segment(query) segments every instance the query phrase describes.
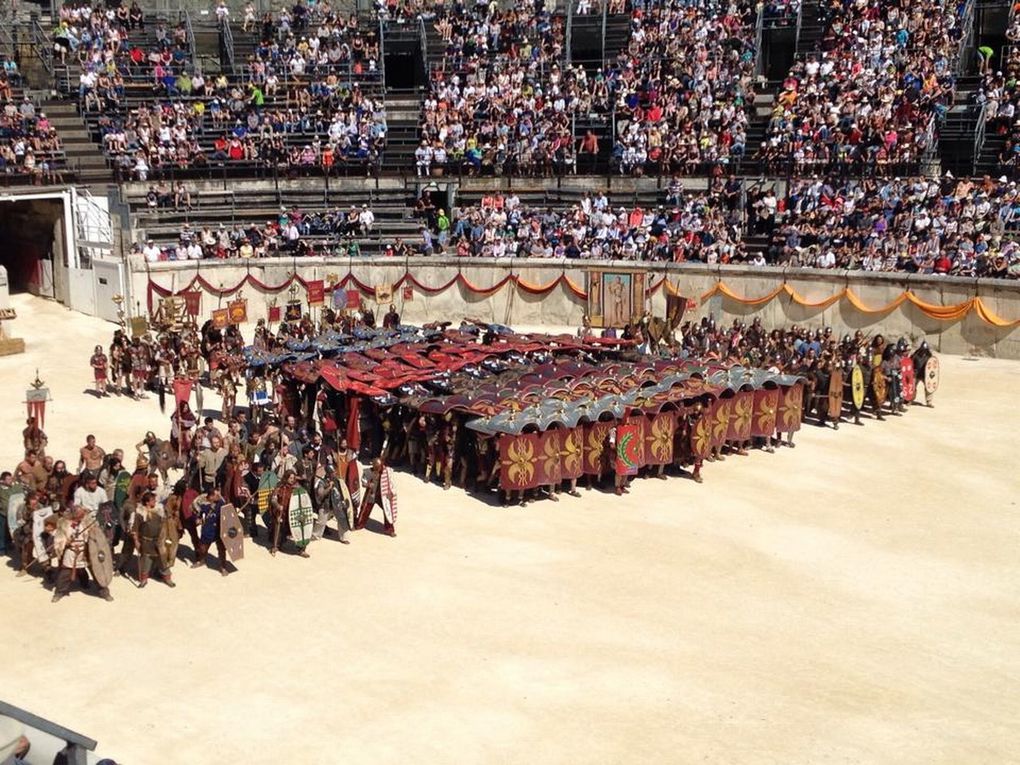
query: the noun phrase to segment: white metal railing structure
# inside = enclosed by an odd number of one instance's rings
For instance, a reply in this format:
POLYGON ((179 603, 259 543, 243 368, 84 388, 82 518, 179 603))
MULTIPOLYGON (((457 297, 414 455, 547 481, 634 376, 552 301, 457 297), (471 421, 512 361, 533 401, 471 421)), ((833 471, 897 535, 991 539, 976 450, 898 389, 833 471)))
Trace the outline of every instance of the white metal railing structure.
POLYGON ((976 112, 976 123, 974 127, 974 136, 972 162, 972 167, 976 168, 979 158, 984 146, 986 130, 987 106, 986 102, 968 109, 968 113, 972 111, 976 112))
POLYGON ((33 16, 31 21, 30 34, 33 50, 52 80, 54 74, 53 51, 52 42, 44 29, 39 22, 38 18, 33 16))
POLYGON ((427 33, 424 18, 421 16, 418 17, 419 27, 419 42, 423 67, 425 78, 425 89, 428 90, 430 86, 431 74, 428 58, 427 33))
POLYGON ((957 58, 954 70, 957 75, 963 75, 966 67, 967 57, 964 55, 973 42, 975 32, 974 27, 975 0, 966 0, 966 4, 963 11, 961 20, 964 32, 959 45, 957 53, 957 58))
POLYGON ((385 89, 386 76, 385 78, 385 33, 384 35, 385 25, 384 21, 380 13, 377 20, 378 32, 379 60, 379 70, 381 74, 381 80, 385 89))
POLYGON ((111 254, 113 247, 113 228, 108 208, 98 203, 87 187, 72 188, 72 202, 76 239, 75 244, 78 254, 79 268, 91 269, 93 258, 111 254))
POLYGON ((184 24, 189 46, 189 52, 192 68, 198 70, 198 58, 194 30, 191 21, 190 13, 186 9, 182 9, 179 13, 179 17, 184 24))

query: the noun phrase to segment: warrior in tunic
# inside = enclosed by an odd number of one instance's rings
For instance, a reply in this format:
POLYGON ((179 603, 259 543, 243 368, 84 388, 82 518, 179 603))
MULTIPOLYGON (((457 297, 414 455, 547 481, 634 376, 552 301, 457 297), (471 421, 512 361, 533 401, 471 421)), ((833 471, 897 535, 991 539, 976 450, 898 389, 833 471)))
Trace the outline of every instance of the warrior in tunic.
POLYGON ((363 483, 365 490, 355 528, 360 529, 364 528, 372 510, 376 505, 382 509, 384 518, 384 528, 387 534, 392 537, 396 537, 395 524, 397 518, 396 495, 390 470, 378 457, 373 460, 371 469, 367 471, 363 483))
POLYGON ((175 587, 169 567, 164 564, 159 547, 161 534, 166 523, 165 510, 158 505, 156 493, 147 490, 134 510, 131 534, 139 554, 139 588, 146 586, 153 567, 155 566, 160 577, 169 587, 175 587))
MULTIPOLYGON (((77 578, 83 588, 88 585, 87 562, 87 553, 88 535, 90 527, 96 523, 95 517, 83 508, 77 507, 71 510, 67 517, 59 521, 55 538, 55 552, 59 562, 55 588, 52 602, 57 602, 68 595, 72 581, 77 578)), ((113 600, 107 587, 99 585, 98 592, 101 597, 108 602, 113 600)))

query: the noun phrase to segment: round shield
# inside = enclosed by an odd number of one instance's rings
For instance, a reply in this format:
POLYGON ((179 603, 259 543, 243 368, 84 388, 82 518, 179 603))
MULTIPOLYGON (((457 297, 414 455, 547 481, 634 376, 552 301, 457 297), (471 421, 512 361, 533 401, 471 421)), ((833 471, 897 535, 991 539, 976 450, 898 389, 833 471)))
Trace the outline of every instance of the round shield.
POLYGON ((909 403, 913 401, 916 395, 916 380, 913 359, 909 357, 905 357, 901 359, 901 391, 903 400, 909 403))
POLYGON ((863 371, 859 365, 855 365, 851 372, 851 386, 852 400, 855 408, 859 410, 863 407, 865 396, 865 388, 863 371))
POLYGON ((842 411, 844 391, 842 370, 834 369, 831 374, 828 395, 828 417, 832 419, 839 419, 842 411))
POLYGON ((928 394, 934 394, 937 390, 939 386, 940 374, 940 367, 939 362, 936 356, 932 355, 925 364, 924 373, 924 383, 925 389, 928 394))
POLYGON ((880 368, 875 368, 873 374, 872 383, 872 387, 876 402, 879 406, 885 403, 887 392, 887 383, 885 377, 880 368))

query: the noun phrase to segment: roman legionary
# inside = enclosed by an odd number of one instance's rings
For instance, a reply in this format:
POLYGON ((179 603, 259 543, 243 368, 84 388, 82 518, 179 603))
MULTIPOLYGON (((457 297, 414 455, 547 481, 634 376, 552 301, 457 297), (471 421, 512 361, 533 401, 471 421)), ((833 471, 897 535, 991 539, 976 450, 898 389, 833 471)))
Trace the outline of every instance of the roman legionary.
POLYGON ((154 565, 163 581, 170 587, 176 586, 172 580, 170 570, 163 562, 159 548, 159 542, 166 520, 164 508, 158 504, 156 493, 146 490, 134 511, 131 532, 135 546, 139 553, 139 587, 143 588, 147 585, 150 573, 154 565))
POLYGON ((97 345, 90 360, 90 364, 93 370, 98 395, 107 396, 107 384, 109 365, 109 360, 103 351, 102 346, 97 345))
POLYGON ((380 458, 375 458, 372 463, 372 467, 366 474, 364 481, 365 492, 355 527, 357 529, 364 529, 373 508, 377 505, 382 509, 384 518, 384 527, 387 534, 392 537, 396 536, 395 525, 397 514, 396 494, 391 472, 384 464, 380 458))

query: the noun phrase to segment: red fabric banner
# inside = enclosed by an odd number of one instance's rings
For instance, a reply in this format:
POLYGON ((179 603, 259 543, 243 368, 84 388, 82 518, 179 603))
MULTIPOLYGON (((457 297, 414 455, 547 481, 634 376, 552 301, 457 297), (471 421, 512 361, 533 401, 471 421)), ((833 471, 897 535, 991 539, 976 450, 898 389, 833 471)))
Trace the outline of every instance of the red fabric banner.
POLYGON ((197 317, 200 313, 200 309, 202 292, 198 290, 190 290, 179 294, 185 300, 185 308, 188 315, 192 317, 197 317))
POLYGON ((348 448, 352 450, 356 453, 360 450, 360 410, 361 400, 359 396, 351 395, 349 398, 348 417, 346 434, 348 443, 348 448))
POLYGON ((275 305, 277 306, 269 306, 268 311, 268 321, 271 323, 275 322, 279 322, 281 318, 281 306, 275 305))
POLYGON ((752 421, 751 435, 757 437, 774 437, 776 430, 776 421, 779 403, 780 393, 779 389, 759 389, 754 392, 754 403, 752 421))
POLYGON ((178 409, 181 403, 189 401, 193 383, 190 379, 182 378, 175 378, 173 382, 173 390, 178 409))
POLYGON ((306 283, 307 295, 307 301, 310 306, 315 305, 322 305, 325 301, 325 288, 323 280, 313 280, 306 283))
POLYGON ((361 294, 359 290, 355 289, 353 290, 350 289, 346 290, 347 298, 345 306, 348 309, 360 309, 361 305, 361 294))
POLYGON ((532 489, 539 486, 537 466, 539 447, 537 434, 520 434, 518 435, 500 435, 498 441, 500 468, 500 488, 507 491, 532 489))
POLYGON ((212 312, 212 318, 213 326, 218 329, 223 329, 227 327, 229 318, 227 309, 223 308, 224 309, 214 309, 212 312))
POLYGON ((243 299, 238 299, 228 303, 228 316, 230 324, 243 324, 247 322, 247 300, 243 299))

